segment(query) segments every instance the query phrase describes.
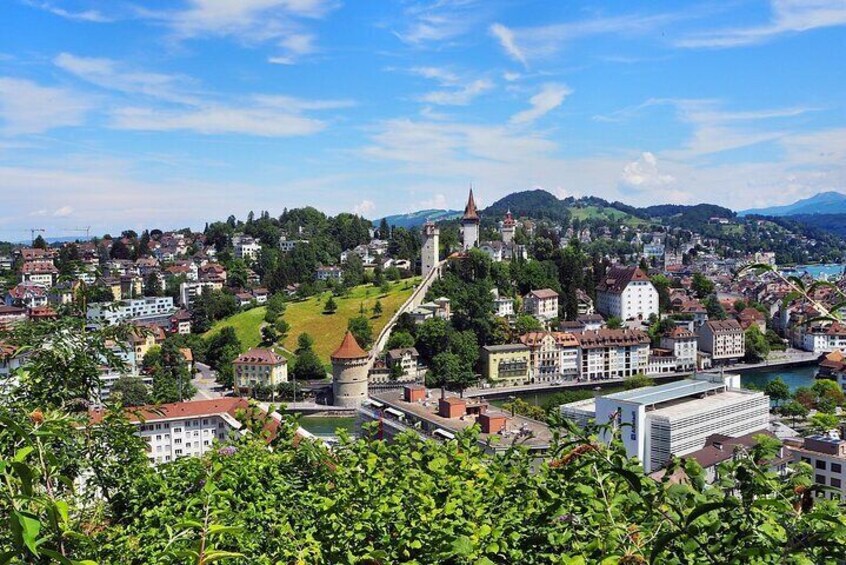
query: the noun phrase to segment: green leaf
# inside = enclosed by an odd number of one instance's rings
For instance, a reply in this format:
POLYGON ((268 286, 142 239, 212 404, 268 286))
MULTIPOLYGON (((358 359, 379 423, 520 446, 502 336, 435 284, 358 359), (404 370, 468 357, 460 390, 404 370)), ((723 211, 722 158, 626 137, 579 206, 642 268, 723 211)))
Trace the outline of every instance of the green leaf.
POLYGON ((28 455, 33 451, 34 451, 34 447, 30 446, 26 446, 19 449, 16 453, 14 457, 14 462, 23 462, 28 455))
POLYGON ((37 517, 29 513, 13 511, 12 516, 17 521, 20 526, 20 534, 23 542, 33 555, 38 556, 39 554, 37 546, 38 536, 41 530, 41 524, 37 517))
POLYGON ((239 558, 244 557, 243 554, 234 552, 222 551, 210 551, 205 554, 203 562, 206 563, 211 563, 220 561, 228 559, 235 559, 239 558))
POLYGON ((243 528, 239 526, 228 526, 213 524, 209 526, 209 534, 213 535, 232 534, 242 532, 243 528))
POLYGON ((474 547, 472 540, 467 535, 462 535, 453 541, 452 548, 453 555, 466 557, 473 553, 474 547))
POLYGON ((736 506, 736 503, 726 499, 725 501, 708 503, 703 504, 695 508, 687 517, 686 526, 690 526, 691 523, 700 517, 712 511, 722 508, 727 508, 736 506))

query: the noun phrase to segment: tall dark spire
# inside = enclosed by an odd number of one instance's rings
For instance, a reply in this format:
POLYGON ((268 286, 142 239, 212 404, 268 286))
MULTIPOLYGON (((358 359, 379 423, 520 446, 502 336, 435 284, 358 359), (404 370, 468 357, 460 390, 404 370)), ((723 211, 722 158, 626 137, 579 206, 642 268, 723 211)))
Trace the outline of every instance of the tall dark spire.
POLYGON ((473 189, 471 187, 469 194, 468 202, 467 203, 462 220, 467 221, 481 221, 477 211, 473 193, 473 189))

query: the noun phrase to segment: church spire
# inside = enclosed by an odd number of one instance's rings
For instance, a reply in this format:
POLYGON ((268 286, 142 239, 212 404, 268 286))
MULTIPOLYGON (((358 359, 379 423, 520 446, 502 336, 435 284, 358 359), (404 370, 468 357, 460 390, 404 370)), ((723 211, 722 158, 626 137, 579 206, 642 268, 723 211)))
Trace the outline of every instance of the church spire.
POLYGON ((478 214, 474 198, 473 190, 471 186, 467 204, 465 208, 464 215, 462 219, 465 221, 474 221, 478 222, 480 218, 478 214))

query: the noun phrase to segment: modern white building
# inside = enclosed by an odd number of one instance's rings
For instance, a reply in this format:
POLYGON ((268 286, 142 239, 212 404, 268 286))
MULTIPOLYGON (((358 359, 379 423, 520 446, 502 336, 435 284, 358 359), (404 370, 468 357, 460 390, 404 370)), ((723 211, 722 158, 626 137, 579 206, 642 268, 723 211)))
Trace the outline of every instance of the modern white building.
MULTIPOLYGON (((589 421, 599 419, 601 423, 611 422, 615 424, 629 456, 638 458, 647 473, 664 467, 672 455, 682 456, 704 448, 708 437, 715 434, 737 437, 768 429, 770 398, 759 391, 749 391, 740 388, 740 375, 726 375, 703 373, 691 378, 670 383, 611 394, 561 406, 561 414, 583 426, 589 421)), ((611 438, 606 436, 602 438, 608 442, 611 438)))
POLYGON ((191 282, 184 282, 180 284, 180 304, 189 309, 193 306, 194 301, 207 287, 211 290, 221 290, 223 287, 223 283, 219 281, 193 281, 191 282))
POLYGON ((129 299, 108 303, 93 303, 88 306, 87 315, 87 321, 94 323, 108 325, 113 325, 123 321, 133 321, 161 317, 170 317, 176 310, 172 297, 147 297, 138 299, 129 299))
POLYGON ((610 268, 601 282, 596 287, 596 310, 607 318, 616 317, 622 320, 647 319, 653 314, 658 315, 659 311, 659 299, 657 291, 647 275, 638 267, 615 267, 610 268))
POLYGON ((795 461, 807 463, 813 470, 814 482, 820 485, 834 488, 840 492, 818 493, 818 496, 827 496, 832 499, 846 499, 846 440, 842 439, 837 431, 831 431, 822 435, 815 435, 805 438, 800 447, 790 447, 795 461))
POLYGON ((284 235, 280 237, 279 244, 279 248, 284 252, 289 252, 293 250, 298 244, 307 244, 310 242, 308 240, 298 239, 292 239, 290 240, 284 235))
POLYGON ((255 260, 261 251, 261 246, 259 242, 252 237, 244 235, 233 237, 233 244, 236 258, 247 260, 255 260))

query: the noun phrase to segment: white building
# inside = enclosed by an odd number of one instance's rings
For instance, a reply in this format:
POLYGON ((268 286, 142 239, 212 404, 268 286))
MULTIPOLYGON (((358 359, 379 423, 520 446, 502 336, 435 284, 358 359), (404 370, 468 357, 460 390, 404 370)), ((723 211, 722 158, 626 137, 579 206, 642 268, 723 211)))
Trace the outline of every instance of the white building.
POLYGON ((250 236, 242 235, 233 238, 233 244, 236 258, 247 260, 255 260, 258 256, 261 250, 261 246, 259 242, 250 236))
POLYGON ((579 344, 579 375, 582 380, 600 380, 629 377, 641 373, 646 373, 648 368, 650 353, 650 338, 644 331, 624 329, 602 329, 591 331, 587 330, 575 336, 579 344))
POLYGON ((551 289, 546 288, 544 289, 532 290, 523 298, 523 310, 538 319, 544 321, 558 317, 558 305, 559 297, 558 293, 551 289))
POLYGON ((670 351, 672 355, 676 360, 676 370, 680 371, 695 370, 698 350, 698 342, 696 334, 682 327, 677 326, 663 335, 660 340, 661 347, 670 351))
MULTIPOLYGON (((236 417, 236 410, 249 408, 247 399, 233 397, 166 404, 127 412, 127 416, 135 426, 138 434, 147 444, 146 453, 150 462, 156 464, 170 462, 180 457, 191 456, 198 457, 217 447, 216 443, 224 442, 230 438, 230 434, 240 433, 243 426, 236 417)), ((97 425, 102 419, 103 413, 100 409, 89 412, 90 423, 97 425)))
POLYGON ((647 319, 653 314, 658 315, 659 311, 659 302, 658 293, 648 277, 639 267, 611 267, 602 281, 597 285, 596 294, 596 310, 607 317, 616 317, 622 320, 647 319))
POLYGON ((160 317, 169 317, 176 312, 172 297, 147 297, 138 299, 129 299, 108 303, 93 303, 88 306, 87 315, 87 321, 99 324, 113 325, 122 321, 137 320, 160 317))
POLYGON ((211 290, 221 290, 223 286, 222 282, 216 281, 193 281, 191 282, 184 282, 180 284, 180 304, 189 309, 191 308, 195 299, 202 294, 203 290, 207 288, 211 290))
POLYGON ((737 437, 769 428, 769 397, 760 392, 740 389, 740 375, 699 374, 693 378, 656 386, 615 393, 561 406, 561 414, 583 426, 588 420, 599 420, 604 423, 611 419, 619 428, 621 438, 629 456, 638 458, 647 473, 663 468, 672 455, 683 456, 703 448, 708 437, 715 434, 737 437))
POLYGON ((803 326, 800 330, 802 333, 802 348, 806 351, 817 353, 828 353, 838 349, 842 350, 846 349, 846 326, 839 323, 832 323, 827 325, 820 325, 809 327, 803 326))
POLYGON ((720 362, 737 361, 745 356, 745 336, 742 328, 737 320, 733 319, 725 320, 711 320, 702 325, 698 330, 698 348, 711 356, 712 362, 720 362))
POLYGON ((39 285, 49 289, 55 283, 59 273, 58 269, 54 265, 52 261, 44 260, 46 261, 33 261, 24 263, 21 268, 21 282, 27 284, 39 285))
POLYGON ((310 241, 301 239, 297 240, 290 240, 284 235, 280 237, 279 244, 279 248, 284 252, 289 252, 293 250, 298 244, 306 244, 310 241))

